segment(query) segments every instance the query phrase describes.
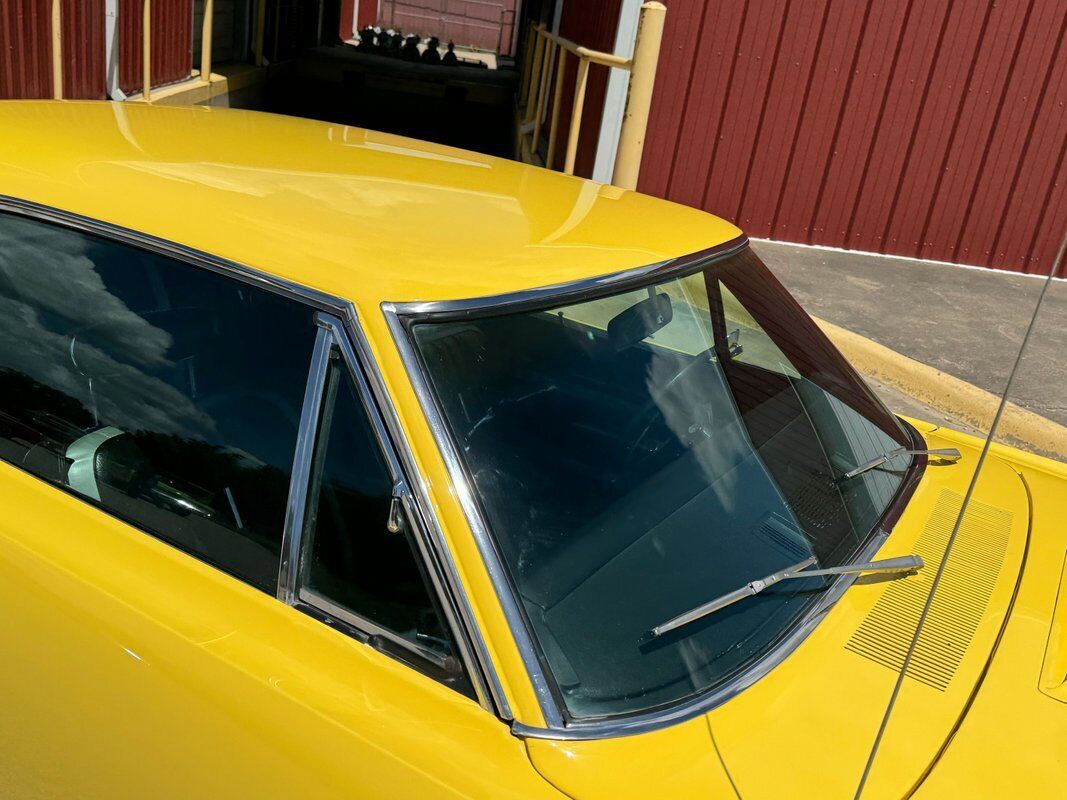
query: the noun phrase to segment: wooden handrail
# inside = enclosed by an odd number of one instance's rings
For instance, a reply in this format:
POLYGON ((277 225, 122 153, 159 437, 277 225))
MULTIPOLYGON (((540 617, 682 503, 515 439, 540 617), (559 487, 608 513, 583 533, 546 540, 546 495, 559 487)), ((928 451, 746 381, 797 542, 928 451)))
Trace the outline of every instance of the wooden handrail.
POLYGON ((552 168, 555 162, 559 115, 567 54, 577 56, 578 64, 563 172, 573 174, 575 164, 590 64, 629 71, 628 95, 613 175, 613 183, 624 188, 636 188, 648 119, 666 9, 662 3, 652 1, 641 6, 633 59, 587 48, 548 30, 543 23, 532 25, 528 31, 519 94, 523 113, 520 117, 517 152, 520 159, 536 161, 548 91, 551 84, 552 60, 556 58, 555 79, 548 119, 548 142, 545 166, 552 168))

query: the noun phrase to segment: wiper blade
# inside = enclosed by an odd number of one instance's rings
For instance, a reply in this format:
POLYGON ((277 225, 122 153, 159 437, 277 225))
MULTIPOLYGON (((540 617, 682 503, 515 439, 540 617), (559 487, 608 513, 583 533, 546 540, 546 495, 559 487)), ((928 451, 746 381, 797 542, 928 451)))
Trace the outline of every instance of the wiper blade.
POLYGON ((756 595, 783 580, 858 573, 914 573, 925 565, 919 555, 908 555, 870 562, 854 563, 819 569, 807 569, 817 563, 815 556, 749 583, 744 586, 685 612, 651 629, 652 637, 658 637, 744 599, 756 595))
POLYGON ((954 448, 940 449, 912 449, 903 447, 884 452, 875 458, 843 474, 836 482, 840 483, 876 468, 901 455, 921 455, 932 456, 952 462, 958 461, 961 457, 960 451, 954 448))

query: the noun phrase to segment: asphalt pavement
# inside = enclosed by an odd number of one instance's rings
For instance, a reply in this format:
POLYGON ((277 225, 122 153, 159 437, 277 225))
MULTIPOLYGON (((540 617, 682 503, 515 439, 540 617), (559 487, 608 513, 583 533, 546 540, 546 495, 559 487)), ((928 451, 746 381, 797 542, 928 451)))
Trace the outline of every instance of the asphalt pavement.
MULTIPOLYGON (((1046 280, 1021 274, 760 241, 751 246, 809 313, 868 338, 891 349, 1001 396, 1046 280)), ((1055 280, 1046 293, 1009 399, 1019 406, 1067 426, 1067 281, 1055 280)), ((895 390, 874 384, 892 410, 962 429, 966 427, 895 390)))

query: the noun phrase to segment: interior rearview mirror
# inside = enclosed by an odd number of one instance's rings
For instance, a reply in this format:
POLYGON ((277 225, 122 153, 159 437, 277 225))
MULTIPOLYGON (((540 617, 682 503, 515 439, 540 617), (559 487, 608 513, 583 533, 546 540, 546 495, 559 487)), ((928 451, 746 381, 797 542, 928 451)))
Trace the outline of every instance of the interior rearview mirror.
POLYGON ((659 293, 639 302, 616 315, 608 322, 607 331, 609 339, 618 351, 631 346, 660 330, 673 320, 673 308, 670 297, 664 293, 659 293))

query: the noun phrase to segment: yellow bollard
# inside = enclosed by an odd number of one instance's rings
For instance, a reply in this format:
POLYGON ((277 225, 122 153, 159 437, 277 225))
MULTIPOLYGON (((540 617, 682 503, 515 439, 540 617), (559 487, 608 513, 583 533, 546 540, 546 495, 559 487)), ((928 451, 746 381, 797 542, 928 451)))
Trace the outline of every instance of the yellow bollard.
POLYGON ((636 189, 639 175, 664 25, 666 8, 661 2, 646 2, 641 7, 633 57, 627 98, 612 181, 614 185, 627 189, 636 189))

